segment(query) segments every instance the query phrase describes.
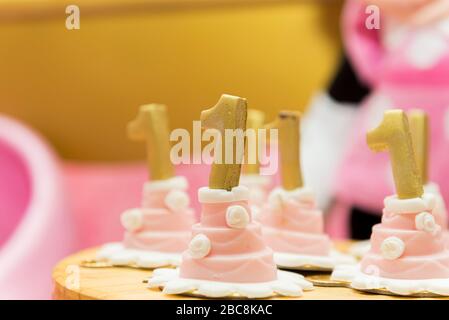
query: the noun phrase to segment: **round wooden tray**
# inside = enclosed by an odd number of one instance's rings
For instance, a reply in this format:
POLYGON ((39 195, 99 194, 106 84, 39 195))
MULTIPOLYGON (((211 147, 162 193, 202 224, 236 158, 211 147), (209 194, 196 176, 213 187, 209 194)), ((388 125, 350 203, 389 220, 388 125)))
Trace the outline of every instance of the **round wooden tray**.
MULTIPOLYGON (((72 255, 61 261, 55 268, 53 272, 54 289, 53 294, 53 299, 74 300, 94 299, 133 300, 140 300, 189 299, 193 298, 189 297, 175 295, 166 295, 158 290, 148 289, 144 280, 151 275, 151 271, 128 268, 109 267, 103 268, 88 268, 80 266, 82 261, 91 260, 95 257, 96 248, 82 251, 72 255)), ((412 299, 391 296, 363 293, 348 288, 328 287, 316 287, 313 291, 305 292, 303 296, 295 299, 318 300, 338 299, 345 300, 359 300, 412 299)), ((280 299, 292 299, 290 298, 277 298, 280 299)))

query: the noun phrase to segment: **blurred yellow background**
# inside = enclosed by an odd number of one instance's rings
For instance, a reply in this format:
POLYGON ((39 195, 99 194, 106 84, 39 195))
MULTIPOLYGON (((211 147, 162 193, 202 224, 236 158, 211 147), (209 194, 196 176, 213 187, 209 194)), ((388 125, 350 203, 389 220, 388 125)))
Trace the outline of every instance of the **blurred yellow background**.
POLYGON ((126 137, 124 129, 128 120, 134 117, 139 105, 152 102, 165 103, 170 110, 171 126, 191 128, 191 121, 198 118, 200 110, 214 105, 223 92, 248 98, 249 107, 265 110, 271 119, 280 108, 305 108, 312 94, 325 86, 338 60, 340 52, 339 27, 339 13, 342 1, 294 1, 237 1, 169 0, 165 3, 153 0, 72 1, 80 6, 82 29, 69 31, 65 26, 65 7, 58 0, 12 1, 0 0, 0 111, 22 119, 42 132, 66 159, 105 161, 144 159, 144 149, 141 144, 130 142, 126 137))

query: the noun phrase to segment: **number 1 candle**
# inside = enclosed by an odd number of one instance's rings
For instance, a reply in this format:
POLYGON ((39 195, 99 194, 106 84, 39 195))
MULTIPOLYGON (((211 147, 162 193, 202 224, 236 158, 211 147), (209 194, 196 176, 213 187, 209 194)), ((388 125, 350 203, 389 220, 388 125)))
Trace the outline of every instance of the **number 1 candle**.
POLYGON ((418 170, 420 174, 423 183, 425 186, 428 182, 428 116, 424 111, 416 109, 409 112, 408 115, 410 125, 411 135, 413 143, 418 170))
POLYGON ((388 151, 390 155, 391 164, 397 193, 399 199, 407 199, 421 197, 423 194, 423 187, 416 163, 416 160, 407 116, 403 110, 390 110, 385 112, 383 120, 379 126, 373 130, 367 133, 367 144, 373 151, 377 152, 388 151))
POLYGON ((304 187, 300 157, 300 121, 301 115, 299 112, 291 111, 281 111, 279 114, 277 119, 266 127, 270 129, 279 129, 278 141, 280 156, 280 162, 282 185, 285 190, 292 190, 304 187))
POLYGON ((163 180, 171 178, 174 176, 174 171, 173 166, 170 160, 170 149, 169 130, 167 110, 165 105, 155 104, 141 106, 137 118, 128 124, 128 135, 132 140, 145 141, 147 142, 147 156, 150 178, 153 180, 163 180))
POLYGON ((215 129, 220 132, 222 140, 221 146, 222 150, 220 159, 215 158, 211 170, 209 178, 209 188, 214 189, 222 189, 230 191, 234 187, 238 186, 241 172, 241 166, 244 150, 238 150, 235 141, 225 141, 225 130, 240 130, 244 133, 246 129, 247 113, 247 103, 246 99, 229 95, 222 95, 220 99, 216 105, 208 110, 202 111, 201 118, 202 128, 207 129, 215 129), (233 159, 232 163, 225 163, 226 153, 229 149, 229 143, 232 143, 233 159), (228 148, 225 147, 228 143, 228 148))

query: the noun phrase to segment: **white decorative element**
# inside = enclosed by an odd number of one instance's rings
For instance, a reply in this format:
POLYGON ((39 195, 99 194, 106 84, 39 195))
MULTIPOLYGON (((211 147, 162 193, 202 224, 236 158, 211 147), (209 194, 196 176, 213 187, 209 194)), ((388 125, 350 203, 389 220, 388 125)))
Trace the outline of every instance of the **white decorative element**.
POLYGON ((198 234, 190 241, 188 249, 189 254, 195 259, 199 259, 204 257, 208 255, 210 253, 211 247, 211 243, 209 239, 206 235, 202 234, 198 234))
POLYGON ((121 216, 121 223, 123 227, 127 230, 131 232, 137 231, 143 227, 143 214, 141 209, 129 209, 131 210, 126 210, 121 216))
POLYGON ((259 221, 260 220, 262 211, 261 208, 255 205, 252 205, 251 208, 252 220, 257 221, 259 221))
POLYGON ((238 205, 234 205, 227 208, 226 215, 226 222, 229 227, 241 229, 246 227, 250 221, 250 216, 246 209, 242 206, 238 205))
POLYGON ((432 194, 428 193, 424 193, 421 198, 403 199, 399 199, 396 195, 390 196, 385 198, 384 202, 385 210, 390 213, 395 214, 414 214, 425 211, 431 211, 435 208, 436 202, 436 197, 432 194))
POLYGON ((187 209, 190 203, 189 195, 185 192, 180 190, 171 190, 166 196, 164 200, 165 204, 170 210, 174 212, 178 212, 187 209))
POLYGON ((431 213, 427 212, 422 212, 415 217, 415 225, 417 230, 423 231, 429 233, 433 235, 437 233, 441 228, 436 222, 434 217, 431 213))
POLYGON ((249 198, 249 189, 244 186, 236 186, 230 191, 219 189, 211 189, 207 187, 203 187, 199 189, 198 194, 198 198, 200 203, 220 203, 240 201, 247 201, 249 198))
POLYGON ((432 30, 417 32, 410 46, 406 52, 407 61, 415 68, 424 70, 433 68, 437 65, 447 51, 448 48, 446 39, 439 34, 432 30))
POLYGON ((278 209, 281 208, 284 202, 289 200, 293 200, 301 202, 315 202, 315 195, 313 191, 309 188, 305 187, 292 190, 286 190, 279 187, 274 189, 273 190, 268 197, 268 201, 271 206, 278 209))
POLYGON ((165 253, 152 251, 133 249, 126 248, 120 243, 110 243, 103 246, 97 253, 97 259, 103 261, 107 261, 113 265, 118 266, 127 266, 150 269, 161 267, 168 267, 179 266, 181 262, 181 253, 165 253))
POLYGON ((309 255, 288 253, 282 252, 274 252, 274 260, 278 267, 283 269, 298 270, 304 270, 302 269, 321 271, 328 270, 328 271, 332 270, 336 266, 342 264, 354 264, 357 262, 355 258, 349 255, 344 254, 339 252, 335 250, 331 250, 328 256, 309 255))
POLYGON ((349 284, 352 288, 363 291, 380 290, 387 290, 393 294, 406 296, 419 295, 429 295, 449 296, 449 279, 415 279, 411 280, 405 279, 398 279, 384 278, 372 273, 368 274, 361 272, 360 266, 354 266, 342 265, 335 268, 331 276, 331 280, 340 282, 344 285, 349 284))
POLYGON ((193 279, 180 278, 179 273, 179 269, 164 269, 155 269, 147 284, 151 288, 163 288, 163 293, 168 294, 182 294, 192 296, 215 298, 266 298, 274 296, 302 296, 304 290, 313 290, 313 284, 308 281, 302 276, 298 274, 279 270, 277 280, 259 283, 232 283, 193 279))
POLYGON ((404 243, 400 238, 392 236, 385 239, 383 241, 381 245, 381 252, 382 256, 384 259, 393 260, 400 258, 404 252, 405 248, 405 244, 404 243))
POLYGON ((144 184, 144 194, 155 191, 171 190, 175 189, 180 190, 186 190, 188 187, 188 183, 185 177, 179 176, 177 176, 172 178, 164 180, 157 180, 149 181, 144 184))

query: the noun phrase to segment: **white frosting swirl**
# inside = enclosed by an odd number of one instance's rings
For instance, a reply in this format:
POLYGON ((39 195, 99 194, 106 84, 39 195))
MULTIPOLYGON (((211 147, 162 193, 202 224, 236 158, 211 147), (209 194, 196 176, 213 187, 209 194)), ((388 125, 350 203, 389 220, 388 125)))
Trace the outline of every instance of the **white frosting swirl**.
POLYGON ((142 228, 143 224, 143 215, 141 209, 132 209, 125 211, 121 216, 121 223, 124 228, 129 231, 132 232, 136 231, 142 228))
POLYGON ((241 229, 246 227, 250 221, 250 216, 246 209, 242 206, 238 205, 234 205, 227 208, 226 217, 226 222, 229 227, 233 228, 237 228, 241 229))
POLYGON ((434 217, 431 213, 427 212, 423 212, 415 216, 415 223, 416 229, 422 231, 427 232, 433 234, 437 233, 439 231, 440 227, 436 222, 434 217))
POLYGON ((189 195, 185 192, 180 190, 171 190, 166 196, 164 200, 165 204, 168 208, 174 212, 178 212, 182 210, 187 209, 190 203, 189 195))
POLYGON ((404 252, 405 248, 405 244, 404 243, 400 238, 392 236, 387 238, 382 242, 381 247, 381 251, 383 258, 390 260, 394 260, 399 258, 400 257, 401 257, 404 252))
POLYGON ((204 257, 208 255, 210 253, 211 247, 211 243, 209 239, 206 235, 202 234, 198 234, 190 241, 188 249, 189 254, 195 259, 199 259, 204 257))

